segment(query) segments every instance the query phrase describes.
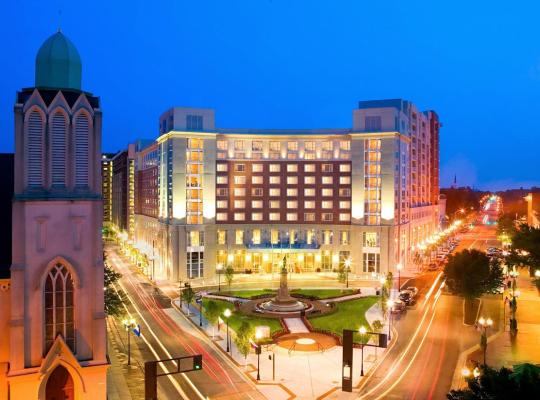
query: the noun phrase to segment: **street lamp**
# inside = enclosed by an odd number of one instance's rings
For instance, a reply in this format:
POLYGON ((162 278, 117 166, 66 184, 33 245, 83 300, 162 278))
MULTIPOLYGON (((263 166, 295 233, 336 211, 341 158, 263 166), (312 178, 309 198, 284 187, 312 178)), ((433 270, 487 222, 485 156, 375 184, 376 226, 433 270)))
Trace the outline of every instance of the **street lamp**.
POLYGON ((345 260, 345 264, 346 280, 346 288, 350 287, 349 286, 349 274, 350 268, 352 261, 350 257, 345 260))
POLYGON ((183 281, 179 280, 179 284, 178 288, 179 292, 179 299, 180 309, 182 312, 182 282, 183 281))
POLYGON ((403 265, 400 263, 398 263, 396 267, 398 272, 398 293, 401 290, 400 277, 401 270, 403 269, 403 265))
POLYGON ((230 352, 229 340, 229 319, 232 314, 230 309, 226 308, 228 309, 225 309, 223 314, 226 320, 226 351, 229 352, 230 352))
POLYGON ((218 292, 220 292, 220 280, 221 272, 223 268, 223 265, 220 263, 218 263, 216 267, 216 268, 218 275, 218 292))
POLYGON ((259 343, 260 339, 262 339, 263 335, 263 333, 261 329, 257 329, 255 334, 256 344, 257 364, 257 381, 260 381, 260 361, 261 347, 259 343))
POLYGON ((135 319, 131 318, 132 319, 125 319, 123 320, 123 324, 127 334, 128 354, 128 360, 127 364, 131 366, 130 341, 130 333, 131 329, 135 328, 136 324, 136 323, 135 319))
POLYGON ((380 292, 381 302, 381 312, 383 308, 383 288, 386 282, 386 278, 383 276, 381 276, 379 280, 379 281, 381 284, 380 292))
POLYGON ((363 326, 362 325, 359 329, 359 332, 361 336, 361 376, 364 376, 363 362, 364 360, 364 352, 363 354, 364 345, 365 335, 367 331, 365 327, 363 326))
POLYGON ((388 337, 388 341, 392 340, 391 339, 391 332, 392 316, 392 312, 394 304, 395 304, 393 300, 389 299, 391 300, 388 300, 387 305, 389 309, 390 313, 389 320, 388 337))
POLYGON ((483 349, 483 361, 485 367, 486 365, 487 342, 487 328, 492 326, 494 321, 490 318, 485 319, 484 317, 480 317, 478 321, 478 325, 479 325, 482 331, 480 344, 482 349, 483 349))
POLYGON ((540 278, 540 269, 537 269, 534 274, 536 278, 540 278))

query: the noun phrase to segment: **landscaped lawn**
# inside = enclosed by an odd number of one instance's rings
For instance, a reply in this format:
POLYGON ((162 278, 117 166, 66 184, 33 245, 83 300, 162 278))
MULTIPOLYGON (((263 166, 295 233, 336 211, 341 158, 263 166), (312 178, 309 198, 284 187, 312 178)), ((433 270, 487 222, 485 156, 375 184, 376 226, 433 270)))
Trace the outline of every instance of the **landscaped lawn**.
POLYGON ((236 297, 249 299, 253 296, 256 296, 264 294, 272 295, 276 293, 276 291, 272 289, 238 289, 240 290, 222 291, 218 292, 214 292, 213 294, 226 296, 232 296, 236 297))
POLYGON ((337 310, 331 314, 315 317, 309 319, 314 328, 322 329, 330 331, 342 336, 343 329, 347 329, 358 330, 360 326, 364 326, 369 330, 369 325, 366 320, 365 314, 368 309, 381 298, 377 296, 370 296, 359 299, 347 301, 340 303, 336 303, 337 310))
POLYGON ((293 289, 290 294, 301 294, 307 296, 312 296, 316 297, 320 299, 325 299, 333 297, 349 295, 354 293, 354 290, 350 289, 293 289))
MULTIPOLYGON (((282 329, 281 325, 277 319, 268 318, 251 316, 245 315, 236 311, 232 303, 224 300, 210 299, 204 298, 203 303, 204 307, 209 301, 213 301, 217 304, 221 311, 222 318, 224 321, 223 313, 226 308, 228 308, 232 311, 232 315, 229 319, 229 327, 236 331, 240 326, 243 321, 246 321, 254 328, 258 326, 269 326, 271 333, 273 333, 282 329)), ((204 310, 203 313, 204 316, 204 310)))

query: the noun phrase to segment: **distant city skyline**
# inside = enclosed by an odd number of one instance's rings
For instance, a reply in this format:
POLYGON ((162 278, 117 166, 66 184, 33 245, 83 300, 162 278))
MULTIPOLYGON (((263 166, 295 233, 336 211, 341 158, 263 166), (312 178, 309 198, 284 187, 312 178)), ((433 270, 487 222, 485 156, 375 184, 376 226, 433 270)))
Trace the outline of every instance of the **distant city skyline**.
POLYGON ((351 127, 350 113, 361 100, 406 97, 423 109, 429 106, 437 111, 443 124, 441 131, 441 187, 450 186, 456 174, 459 185, 495 190, 516 187, 540 186, 539 159, 534 152, 537 129, 534 116, 540 108, 540 49, 536 39, 534 18, 540 5, 530 2, 527 13, 509 10, 496 4, 489 7, 461 2, 450 5, 423 3, 406 5, 391 1, 380 4, 361 4, 351 1, 337 5, 324 2, 288 2, 276 0, 256 2, 160 2, 157 6, 135 1, 129 6, 98 1, 89 9, 73 3, 31 1, 23 4, 9 3, 0 7, 0 33, 18 40, 4 40, 0 46, 5 59, 0 70, 0 152, 13 152, 12 102, 18 88, 31 86, 34 79, 34 56, 40 44, 60 26, 65 34, 78 45, 84 66, 83 87, 101 96, 104 111, 103 150, 109 152, 121 150, 138 138, 155 138, 158 134, 158 120, 160 113, 172 106, 210 107, 216 109, 216 124, 221 127, 286 128, 351 127), (92 21, 92 34, 84 21, 92 21))

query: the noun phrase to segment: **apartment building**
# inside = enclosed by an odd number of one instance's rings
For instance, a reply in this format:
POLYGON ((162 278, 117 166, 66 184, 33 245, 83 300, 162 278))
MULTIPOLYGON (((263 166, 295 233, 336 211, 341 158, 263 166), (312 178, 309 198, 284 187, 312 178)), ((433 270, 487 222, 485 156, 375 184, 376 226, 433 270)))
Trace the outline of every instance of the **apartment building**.
POLYGON ((352 128, 311 130, 216 129, 213 109, 172 108, 160 117, 160 134, 155 144, 137 153, 134 229, 134 243, 152 257, 154 277, 176 281, 188 279, 214 280, 217 266, 231 265, 237 272, 264 273, 278 272, 284 257, 292 273, 309 273, 339 270, 350 259, 352 273, 369 277, 395 270, 398 263, 412 269, 415 249, 439 229, 438 148, 440 123, 434 111, 421 112, 410 102, 399 99, 361 102, 353 112, 352 128))

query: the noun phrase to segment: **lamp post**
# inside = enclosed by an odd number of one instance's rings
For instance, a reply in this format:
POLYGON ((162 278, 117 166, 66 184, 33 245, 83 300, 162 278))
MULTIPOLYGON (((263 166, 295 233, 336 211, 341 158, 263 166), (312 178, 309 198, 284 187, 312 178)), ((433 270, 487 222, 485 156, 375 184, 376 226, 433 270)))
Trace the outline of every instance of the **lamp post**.
POLYGON ((363 351, 364 347, 365 335, 367 331, 365 327, 363 326, 362 325, 359 329, 359 332, 361 336, 361 376, 364 376, 364 371, 363 367, 364 355, 363 351))
POLYGON ((403 265, 400 263, 398 263, 396 267, 398 272, 398 293, 401 290, 400 277, 401 270, 403 269, 403 265))
POLYGON ((229 352, 230 352, 229 340, 229 319, 232 314, 230 309, 226 308, 228 309, 225 309, 223 314, 226 320, 226 351, 229 352))
POLYGON ((486 365, 487 342, 487 328, 492 326, 494 321, 490 318, 485 319, 484 317, 480 317, 478 321, 478 325, 479 325, 482 331, 480 344, 483 351, 483 363, 485 367, 486 365))
POLYGON ((350 257, 345 260, 345 264, 346 282, 346 288, 350 287, 349 286, 349 274, 350 268, 352 261, 350 257))
POLYGON ((123 320, 123 324, 127 334, 128 357, 128 360, 127 365, 131 365, 130 343, 130 330, 136 327, 136 321, 132 318, 130 319, 125 319, 123 320))
POLYGON ((394 301, 392 300, 388 300, 387 305, 389 309, 390 317, 389 315, 389 320, 388 337, 388 341, 392 340, 391 339, 391 333, 392 315, 393 314, 392 312, 394 304, 394 301))
POLYGON ((216 267, 217 272, 218 276, 218 292, 220 292, 220 288, 221 288, 220 284, 220 280, 221 272, 223 268, 223 265, 220 263, 218 263, 216 267))
POLYGON ((256 376, 257 381, 260 381, 260 361, 261 347, 259 343, 260 339, 262 339, 263 336, 263 332, 259 329, 257 329, 255 334, 256 344, 257 364, 257 378, 256 376))
POLYGON ((386 278, 383 276, 382 275, 379 281, 381 284, 380 292, 381 302, 381 312, 383 308, 383 288, 386 283, 386 278))
POLYGON ((179 298, 180 310, 182 310, 182 282, 183 281, 179 280, 179 284, 178 288, 179 292, 179 298))

